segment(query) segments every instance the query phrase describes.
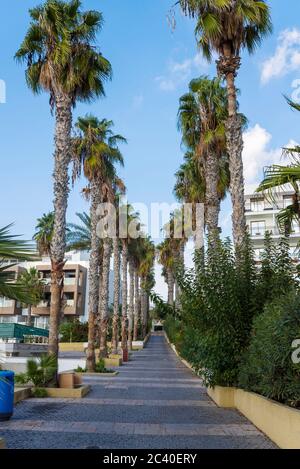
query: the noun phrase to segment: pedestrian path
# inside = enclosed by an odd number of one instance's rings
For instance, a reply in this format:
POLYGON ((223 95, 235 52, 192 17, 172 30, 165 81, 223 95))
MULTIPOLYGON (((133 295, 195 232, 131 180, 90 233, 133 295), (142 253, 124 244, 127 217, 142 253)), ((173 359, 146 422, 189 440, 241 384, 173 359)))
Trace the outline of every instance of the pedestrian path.
POLYGON ((92 385, 92 392, 83 400, 63 399, 30 399, 22 402, 16 406, 14 416, 9 422, 0 423, 0 436, 5 438, 8 448, 78 448, 133 449, 137 448, 160 449, 275 448, 276 446, 235 410, 218 408, 208 397, 200 381, 177 357, 167 343, 163 335, 152 335, 145 350, 134 353, 130 362, 119 368, 120 374, 115 378, 85 377, 85 382, 92 385))

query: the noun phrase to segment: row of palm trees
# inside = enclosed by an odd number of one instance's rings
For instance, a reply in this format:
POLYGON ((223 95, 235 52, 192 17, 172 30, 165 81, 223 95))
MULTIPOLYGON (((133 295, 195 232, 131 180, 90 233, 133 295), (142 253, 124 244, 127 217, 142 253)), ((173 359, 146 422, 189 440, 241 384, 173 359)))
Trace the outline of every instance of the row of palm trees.
POLYGON ((231 196, 232 208, 233 239, 236 249, 242 244, 245 237, 246 229, 244 198, 244 186, 242 152, 243 148, 243 129, 245 125, 245 117, 238 112, 237 90, 235 81, 241 64, 241 52, 245 49, 251 54, 272 30, 270 8, 265 0, 179 0, 175 4, 180 6, 184 14, 196 20, 195 35, 198 47, 208 61, 217 56, 216 66, 219 78, 210 79, 206 77, 191 81, 189 93, 180 99, 179 126, 183 136, 183 143, 187 150, 184 163, 177 174, 176 194, 179 199, 192 202, 201 202, 205 204, 205 221, 209 233, 217 231, 220 202, 228 188, 231 196), (226 84, 223 89, 223 79, 226 84))
MULTIPOLYGON (((217 78, 201 77, 190 81, 188 92, 180 98, 178 116, 178 128, 182 135, 182 146, 185 150, 184 161, 177 172, 174 193, 179 202, 192 204, 195 217, 197 204, 204 204, 204 215, 203 226, 194 226, 198 231, 206 228, 209 242, 213 242, 220 233, 219 222, 220 206, 227 193, 230 192, 232 204, 232 222, 233 238, 237 254, 245 239, 246 229, 242 151, 243 151, 243 131, 247 123, 246 117, 240 113, 237 98, 237 90, 235 82, 241 63, 241 53, 244 49, 251 53, 272 30, 269 6, 265 0, 178 0, 175 5, 180 7, 184 14, 196 20, 195 35, 198 47, 208 61, 217 56, 217 78)), ((158 259, 163 267, 163 272, 168 288, 168 303, 173 306, 174 296, 179 297, 178 286, 176 289, 176 271, 178 267, 179 250, 184 251, 185 240, 183 236, 181 246, 177 246, 172 236, 158 246, 158 259)))
MULTIPOLYGON (((99 219, 98 206, 105 201, 118 206, 119 199, 125 191, 125 183, 117 176, 116 166, 124 163, 120 145, 127 142, 125 138, 113 132, 113 122, 90 115, 78 118, 73 131, 72 112, 77 102, 90 102, 105 95, 104 84, 112 75, 111 64, 101 53, 95 40, 102 27, 103 19, 101 12, 92 10, 83 12, 80 0, 46 0, 44 4, 30 10, 30 24, 24 40, 16 54, 16 59, 26 64, 26 82, 33 93, 48 92, 51 111, 55 112, 55 142, 53 179, 54 211, 39 220, 35 238, 41 252, 51 255, 51 291, 49 353, 58 357, 58 330, 62 307, 65 256, 70 227, 67 229, 66 216, 70 189, 69 166, 73 163, 72 184, 83 174, 88 183, 83 195, 90 201, 90 214, 83 215, 86 230, 80 241, 88 244, 90 255, 89 284, 89 327, 87 367, 92 372, 95 366, 95 347, 97 331, 100 338, 100 354, 105 357, 107 350, 108 298, 110 259, 113 250, 115 279, 114 289, 113 349, 117 352, 119 340, 118 326, 120 294, 120 278, 122 282, 122 325, 121 330, 122 348, 126 349, 137 336, 139 317, 141 317, 144 333, 146 329, 149 306, 148 292, 153 283, 154 246, 146 236, 137 240, 120 238, 117 233, 113 240, 107 237, 100 239, 97 230, 99 219), (129 310, 127 306, 127 275, 128 261, 129 265, 129 310)), ((138 216, 131 207, 127 207, 127 216, 129 220, 138 216)))

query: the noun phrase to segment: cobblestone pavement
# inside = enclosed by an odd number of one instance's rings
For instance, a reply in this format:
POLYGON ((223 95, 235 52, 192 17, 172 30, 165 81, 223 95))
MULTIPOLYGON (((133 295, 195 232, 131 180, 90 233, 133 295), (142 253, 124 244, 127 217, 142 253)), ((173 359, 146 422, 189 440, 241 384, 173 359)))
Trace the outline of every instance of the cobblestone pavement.
POLYGON ((109 378, 97 377, 85 378, 85 382, 92 385, 92 392, 83 400, 65 399, 39 399, 33 398, 22 402, 16 406, 13 418, 8 422, 0 423, 0 436, 5 438, 8 448, 84 448, 95 447, 109 449, 126 449, 145 448, 149 449, 254 448, 276 448, 276 446, 235 410, 220 409, 209 399, 201 382, 190 370, 185 367, 170 348, 162 335, 153 335, 145 349, 134 353, 130 362, 120 367, 118 376, 109 378))

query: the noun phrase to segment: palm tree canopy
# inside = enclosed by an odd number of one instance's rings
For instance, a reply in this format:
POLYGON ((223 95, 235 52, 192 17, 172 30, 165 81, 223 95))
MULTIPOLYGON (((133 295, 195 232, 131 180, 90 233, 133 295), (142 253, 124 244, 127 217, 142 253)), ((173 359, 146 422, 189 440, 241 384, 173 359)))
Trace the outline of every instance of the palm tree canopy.
POLYGON ((76 213, 77 217, 79 218, 82 223, 81 225, 74 223, 68 223, 67 242, 67 251, 90 251, 91 247, 91 218, 87 213, 83 212, 84 213, 76 213))
POLYGON ((36 268, 31 268, 20 275, 18 279, 18 283, 24 287, 32 297, 31 303, 30 304, 35 306, 40 302, 43 296, 44 288, 44 284, 45 286, 44 280, 40 278, 39 273, 36 268))
POLYGON ((113 122, 106 119, 99 120, 98 118, 92 115, 87 115, 84 117, 79 117, 76 125, 79 135, 73 139, 73 160, 74 164, 73 171, 73 181, 80 176, 82 169, 86 178, 90 181, 95 179, 103 183, 108 181, 113 185, 113 181, 117 185, 119 180, 116 175, 115 164, 124 165, 124 160, 121 152, 119 148, 119 144, 126 143, 126 139, 118 134, 114 134, 112 130, 113 122))
POLYGON ((178 0, 177 4, 179 4, 185 14, 191 17, 196 18, 197 22, 195 30, 199 46, 206 58, 211 60, 213 51, 216 51, 219 55, 223 55, 224 51, 224 46, 229 47, 233 56, 239 56, 241 49, 244 48, 251 54, 260 43, 262 39, 272 31, 272 26, 270 14, 270 8, 265 0, 178 0))
POLYGON ((189 85, 189 92, 181 97, 180 100, 178 115, 178 127, 181 131, 183 136, 182 143, 190 149, 196 149, 199 144, 202 148, 213 144, 221 146, 221 151, 226 152, 225 131, 225 124, 228 115, 227 108, 227 91, 221 84, 221 80, 217 78, 211 80, 205 75, 191 81, 189 85))
POLYGON ((5 297, 28 304, 32 301, 32 296, 28 289, 18 281, 15 281, 14 273, 10 272, 8 269, 21 261, 34 260, 36 257, 32 246, 28 242, 20 240, 18 236, 12 235, 10 233, 10 229, 12 225, 10 225, 0 229, 0 296, 5 297), (14 263, 7 264, 7 261, 13 261, 14 263))
POLYGON ((102 13, 95 11, 81 11, 81 0, 64 1, 60 0, 48 0, 42 5, 29 10, 31 22, 25 38, 15 56, 17 60, 23 61, 27 64, 26 79, 29 87, 36 93, 45 90, 50 93, 51 106, 55 105, 55 96, 60 93, 70 96, 74 105, 76 101, 90 101, 95 97, 104 95, 103 80, 111 78, 111 64, 102 55, 93 44, 97 34, 103 23, 102 13))
POLYGON ((50 212, 44 215, 37 220, 37 224, 35 228, 35 233, 33 237, 37 244, 38 249, 41 256, 44 255, 50 255, 51 245, 53 235, 54 227, 54 212, 50 212))

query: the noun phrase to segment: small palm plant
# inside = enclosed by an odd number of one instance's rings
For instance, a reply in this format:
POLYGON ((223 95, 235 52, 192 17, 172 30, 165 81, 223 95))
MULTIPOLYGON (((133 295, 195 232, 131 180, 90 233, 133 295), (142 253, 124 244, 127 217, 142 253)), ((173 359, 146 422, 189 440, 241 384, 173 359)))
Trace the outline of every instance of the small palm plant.
POLYGON ((28 359, 26 367, 26 372, 24 373, 17 374, 15 378, 16 383, 21 385, 28 384, 33 384, 37 388, 44 388, 48 386, 53 379, 57 371, 56 357, 52 355, 47 355, 45 354, 40 357, 38 361, 32 359, 28 359))

